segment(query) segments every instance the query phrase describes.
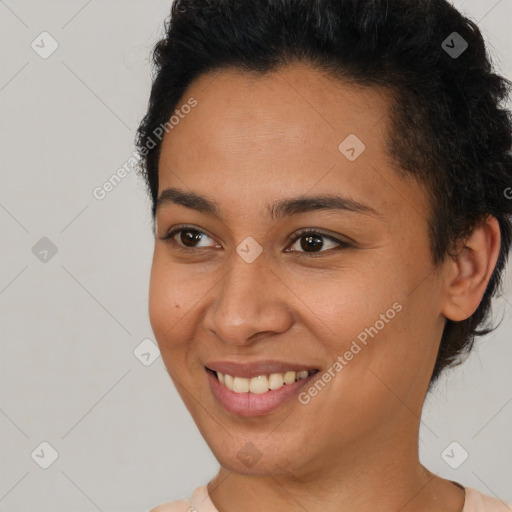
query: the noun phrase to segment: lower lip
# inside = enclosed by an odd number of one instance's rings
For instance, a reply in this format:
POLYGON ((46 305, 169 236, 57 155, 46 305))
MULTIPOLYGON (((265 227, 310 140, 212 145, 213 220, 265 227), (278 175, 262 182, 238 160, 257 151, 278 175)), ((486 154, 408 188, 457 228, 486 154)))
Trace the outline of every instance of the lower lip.
POLYGON ((267 414, 275 410, 295 396, 299 394, 301 388, 308 384, 319 372, 297 381, 291 384, 285 384, 277 390, 270 390, 264 393, 237 393, 226 388, 211 371, 206 370, 210 387, 213 394, 223 407, 228 411, 234 414, 242 416, 254 416, 267 414))

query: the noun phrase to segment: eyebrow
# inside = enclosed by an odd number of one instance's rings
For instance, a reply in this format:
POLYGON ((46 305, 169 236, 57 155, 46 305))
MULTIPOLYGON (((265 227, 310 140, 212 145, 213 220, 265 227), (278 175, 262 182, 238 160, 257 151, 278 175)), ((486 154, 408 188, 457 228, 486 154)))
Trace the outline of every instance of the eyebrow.
MULTIPOLYGON (((266 210, 271 220, 279 219, 287 216, 291 216, 318 210, 334 210, 351 212, 376 216, 380 214, 373 208, 366 204, 340 195, 322 194, 323 195, 309 196, 303 195, 297 197, 282 199, 270 205, 267 205, 266 210)), ((177 204, 206 214, 215 216, 222 219, 221 210, 217 202, 211 199, 193 192, 184 191, 176 188, 168 188, 163 190, 157 201, 155 211, 159 211, 163 207, 170 204, 177 204)))

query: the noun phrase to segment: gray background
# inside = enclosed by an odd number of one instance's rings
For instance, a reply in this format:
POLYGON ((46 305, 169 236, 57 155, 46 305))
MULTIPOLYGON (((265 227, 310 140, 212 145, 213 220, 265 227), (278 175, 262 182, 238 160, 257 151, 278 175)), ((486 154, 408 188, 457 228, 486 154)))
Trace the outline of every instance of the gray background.
MULTIPOLYGON (((0 511, 144 511, 160 503, 189 496, 195 486, 207 484, 218 466, 178 396, 164 368, 161 358, 141 342, 153 338, 147 312, 152 243, 149 203, 142 182, 131 172, 101 201, 92 192, 127 162, 133 151, 133 136, 146 108, 150 89, 149 51, 160 36, 170 8, 169 0, 63 1, 0 1, 0 38, 3 52, 0 73, 1 138, 0 227, 2 233, 0 279, 0 511), (30 46, 34 39, 40 52, 51 49, 51 39, 38 37, 45 30, 58 44, 57 50, 45 59, 30 46), (52 449, 40 443, 48 442, 59 456, 46 470, 39 465, 51 462, 52 449), (43 237, 47 237, 58 250, 53 251, 43 237)), ((499 329, 479 342, 478 348, 465 364, 445 376, 427 400, 421 433, 421 459, 433 472, 512 502, 512 405, 511 280, 508 273, 504 297, 497 300, 494 319, 504 318, 499 329), (449 466, 441 454, 455 440, 470 456, 456 470, 449 466)), ((454 3, 479 24, 492 51, 498 71, 512 79, 512 0, 467 0, 454 3)), ((461 457, 461 447, 448 448, 452 463, 461 457)))

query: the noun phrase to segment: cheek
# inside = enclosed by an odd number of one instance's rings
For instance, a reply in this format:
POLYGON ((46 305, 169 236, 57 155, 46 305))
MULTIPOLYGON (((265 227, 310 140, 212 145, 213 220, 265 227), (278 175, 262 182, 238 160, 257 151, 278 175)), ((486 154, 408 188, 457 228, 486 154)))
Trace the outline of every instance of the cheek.
MULTIPOLYGON (((394 274, 392 270, 395 265, 386 266, 383 257, 379 265, 366 265, 364 271, 348 270, 316 280, 314 286, 296 285, 297 294, 304 302, 301 308, 310 323, 309 328, 327 351, 333 364, 337 360, 341 365, 331 371, 337 375, 335 386, 352 389, 351 398, 358 397, 354 404, 376 402, 372 397, 379 397, 377 401, 390 394, 379 380, 379 375, 393 387, 406 387, 415 377, 415 372, 424 361, 427 341, 415 328, 422 324, 418 320, 418 306, 416 297, 407 296, 410 287, 407 276, 394 274)), ((340 390, 340 395, 344 395, 345 391, 340 390)))
POLYGON ((159 252, 155 251, 151 272, 149 290, 149 320, 164 364, 179 393, 181 388, 178 384, 186 381, 180 369, 186 368, 187 346, 186 341, 190 335, 184 331, 187 310, 184 306, 181 287, 176 285, 176 266, 166 265, 164 259, 157 256, 159 252))
POLYGON ((400 296, 399 289, 401 283, 382 283, 382 269, 367 265, 362 272, 353 267, 349 269, 312 274, 308 278, 296 279, 289 285, 298 299, 297 306, 303 313, 302 320, 309 323, 308 327, 318 340, 323 340, 329 347, 329 352, 335 351, 337 355, 349 349, 351 339, 356 339, 360 333, 364 333, 366 328, 370 328, 378 321, 377 327, 380 331, 384 325, 379 317, 389 311, 384 320, 392 321, 396 314, 393 305, 400 296))
POLYGON ((162 274, 162 270, 159 265, 155 253, 151 269, 149 288, 149 315, 150 323, 159 346, 163 341, 162 336, 165 326, 165 313, 169 308, 169 300, 168 293, 166 293, 167 288, 163 282, 165 276, 162 274))
POLYGON ((190 265, 184 265, 171 261, 164 247, 155 247, 150 277, 149 290, 149 317, 151 326, 165 364, 169 368, 171 364, 178 371, 190 363, 189 359, 196 349, 196 342, 201 337, 197 335, 197 329, 201 324, 197 317, 204 308, 205 297, 210 293, 215 280, 212 276, 211 269, 190 265))
POLYGON ((373 308, 371 315, 364 314, 365 319, 355 330, 356 334, 348 337, 339 346, 338 353, 343 350, 343 360, 347 361, 335 380, 333 393, 337 398, 332 402, 337 414, 342 415, 348 410, 353 415, 352 419, 347 421, 350 425, 359 424, 370 430, 381 423, 395 423, 401 418, 408 421, 420 416, 423 399, 435 359, 436 351, 431 332, 423 327, 417 300, 403 298, 399 301, 391 302, 395 296, 392 293, 379 309, 373 308), (384 313, 384 320, 379 316, 384 313))
POLYGON ((149 315, 150 323, 161 351, 163 352, 175 344, 181 337, 174 335, 183 327, 180 322, 187 313, 186 303, 184 301, 182 281, 184 276, 179 274, 177 266, 166 264, 164 259, 157 249, 155 249, 151 271, 149 287, 149 315))

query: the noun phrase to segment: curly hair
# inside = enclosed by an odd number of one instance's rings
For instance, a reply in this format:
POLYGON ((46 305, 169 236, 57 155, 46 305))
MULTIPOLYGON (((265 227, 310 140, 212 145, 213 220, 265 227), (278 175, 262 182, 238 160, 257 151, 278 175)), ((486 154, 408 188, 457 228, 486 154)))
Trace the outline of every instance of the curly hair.
POLYGON ((491 214, 500 225, 501 243, 498 260, 480 304, 474 313, 464 321, 446 321, 429 389, 445 368, 459 364, 474 346, 475 336, 486 334, 496 328, 488 326, 491 300, 498 292, 508 255, 512 233, 512 203, 505 191, 512 182, 512 116, 505 106, 512 83, 494 72, 481 32, 473 21, 465 17, 445 0, 191 0, 175 0, 165 24, 165 37, 158 42, 152 52, 153 76, 147 112, 138 129, 135 142, 140 157, 138 172, 144 179, 151 197, 154 223, 158 190, 158 164, 162 139, 160 134, 192 81, 207 71, 232 67, 261 75, 293 62, 303 62, 343 82, 349 81, 363 87, 380 86, 389 91, 394 99, 390 112, 391 127, 386 148, 400 176, 411 176, 426 187, 430 207, 428 225, 432 264, 436 265, 455 254, 456 242, 464 240, 491 214), (468 44, 460 56, 447 50, 455 47, 454 37, 468 44))

